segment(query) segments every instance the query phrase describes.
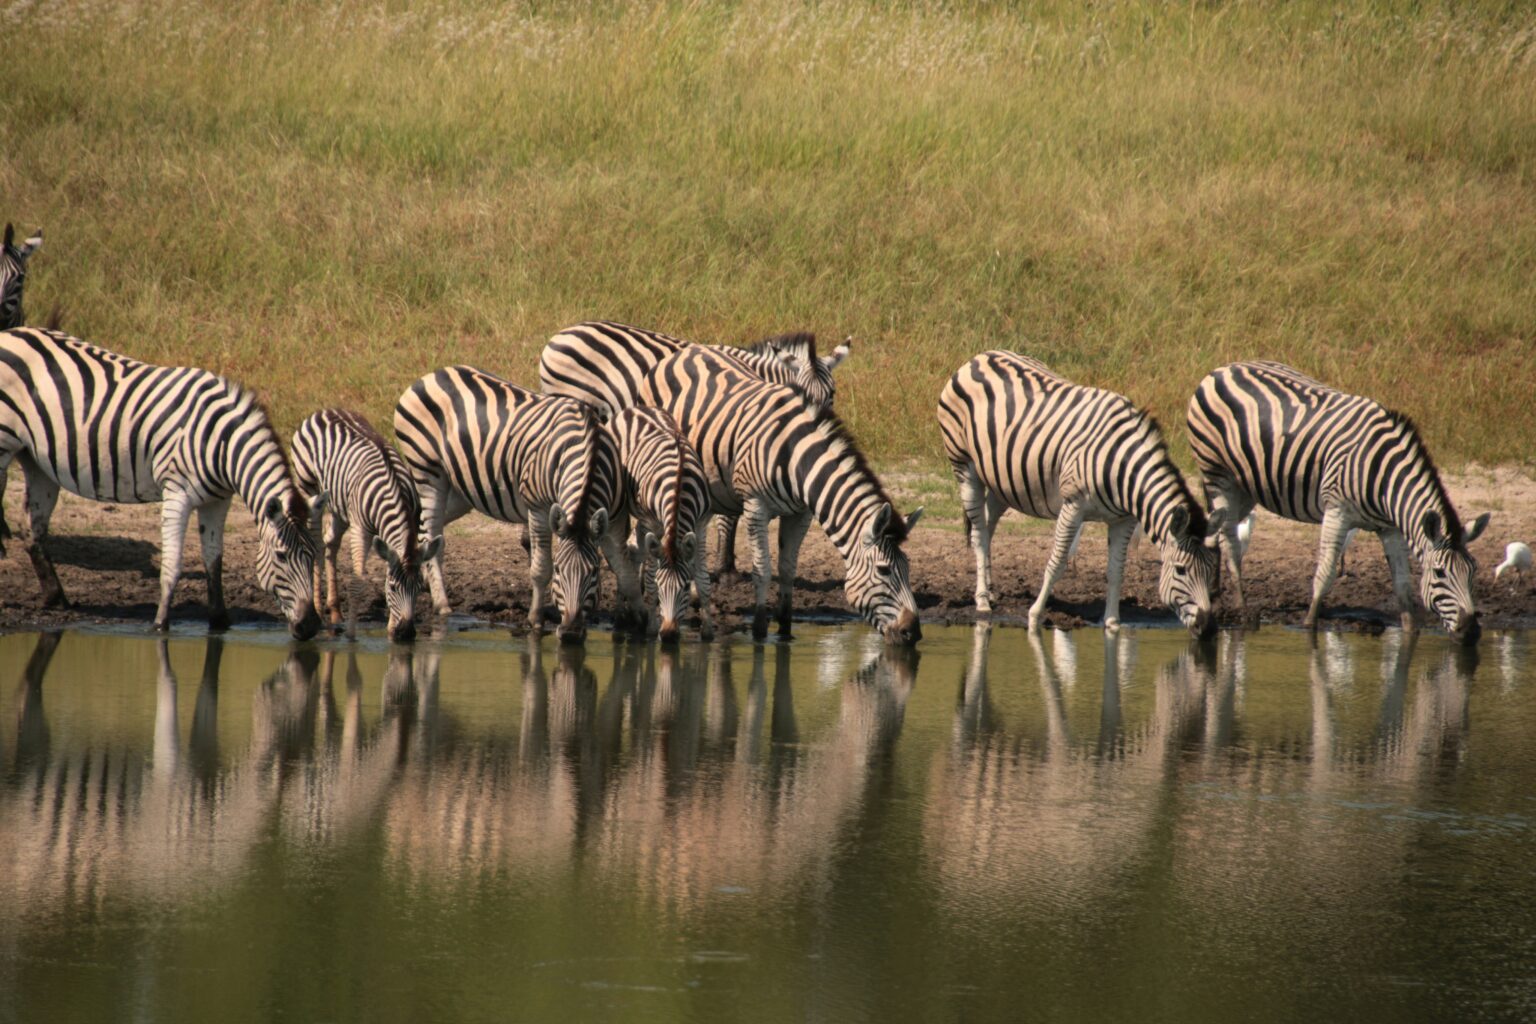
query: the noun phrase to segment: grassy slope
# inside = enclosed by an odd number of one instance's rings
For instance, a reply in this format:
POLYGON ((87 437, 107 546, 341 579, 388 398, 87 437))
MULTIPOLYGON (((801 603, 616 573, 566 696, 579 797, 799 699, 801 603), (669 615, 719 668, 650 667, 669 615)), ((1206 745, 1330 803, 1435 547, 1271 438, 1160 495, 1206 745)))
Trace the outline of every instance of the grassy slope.
POLYGON ((247 2, 237 18, 224 5, 71 1, 0 7, 0 217, 47 229, 28 289, 34 318, 61 301, 73 332, 144 359, 206 364, 262 388, 284 428, 323 403, 355 405, 387 429, 394 399, 411 379, 443 362, 469 361, 531 384, 541 344, 558 327, 588 317, 622 318, 704 340, 744 340, 793 327, 858 338, 839 404, 877 460, 940 464, 932 402, 943 379, 974 352, 999 345, 1033 353, 1074 378, 1129 392, 1182 435, 1183 403, 1204 371, 1235 357, 1278 358, 1414 414, 1443 460, 1527 461, 1536 435, 1536 17, 1518 5, 1325 4, 893 5, 850 2, 505 10, 500 3, 399 13, 400 4, 247 2))

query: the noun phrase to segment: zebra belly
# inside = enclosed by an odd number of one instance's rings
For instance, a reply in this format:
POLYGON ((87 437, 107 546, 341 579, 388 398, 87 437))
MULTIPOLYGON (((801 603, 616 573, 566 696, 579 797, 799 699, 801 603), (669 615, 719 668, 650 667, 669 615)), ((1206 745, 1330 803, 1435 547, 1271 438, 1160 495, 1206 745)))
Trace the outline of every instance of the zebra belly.
POLYGON ((82 498, 104 502, 129 504, 158 502, 163 500, 163 486, 146 462, 131 461, 122 456, 109 460, 106 467, 93 466, 85 462, 85 455, 77 467, 62 466, 52 459, 39 458, 35 452, 22 452, 20 458, 32 464, 62 489, 82 498), (114 463, 119 472, 114 476, 111 469, 114 463))

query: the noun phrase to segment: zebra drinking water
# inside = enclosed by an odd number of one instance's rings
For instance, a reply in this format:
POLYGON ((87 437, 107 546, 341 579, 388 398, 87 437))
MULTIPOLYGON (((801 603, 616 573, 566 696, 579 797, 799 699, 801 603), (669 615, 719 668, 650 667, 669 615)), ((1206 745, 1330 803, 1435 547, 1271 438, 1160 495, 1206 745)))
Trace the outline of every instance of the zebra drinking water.
POLYGON ((1107 522, 1109 534, 1105 629, 1119 628, 1119 601, 1128 546, 1138 525, 1159 546, 1162 562, 1158 594, 1192 633, 1205 638, 1216 628, 1209 606, 1218 581, 1219 556, 1207 538, 1207 519, 1169 456, 1156 422, 1115 392, 1074 384, 1033 359, 1003 350, 980 354, 954 374, 939 396, 938 417, 947 455, 959 485, 970 541, 977 559, 977 613, 990 614, 992 602, 990 544, 996 525, 1007 508, 1056 521, 1054 543, 1040 591, 1028 614, 1031 631, 1039 628, 1052 587, 1063 571, 1084 521, 1107 522))
MULTIPOLYGON (((223 529, 232 497, 238 494, 254 515, 261 535, 256 572, 261 586, 277 599, 295 637, 307 640, 320 628, 311 597, 315 549, 307 527, 308 507, 294 485, 288 462, 265 411, 251 392, 206 370, 142 363, 57 332, 22 327, 0 334, 0 492, 11 460, 23 466, 30 531, 27 547, 48 608, 66 604, 62 586, 43 546, 60 488, 90 499, 120 503, 162 502, 161 587, 154 627, 167 630, 171 601, 180 573, 186 527, 193 510, 198 512, 212 629, 229 625, 222 584, 223 529)), ((0 541, 7 534, 0 516, 0 541)))
POLYGON ((1238 525, 1256 504, 1284 518, 1322 525, 1318 564, 1305 625, 1315 629, 1324 598, 1335 581, 1346 537, 1354 527, 1377 532, 1389 564, 1404 628, 1411 629, 1417 621, 1408 556, 1410 549, 1422 562, 1420 598, 1454 637, 1471 644, 1480 634, 1471 587, 1475 565, 1465 548, 1483 532, 1490 518, 1486 512, 1464 529, 1413 422, 1370 399, 1341 392, 1284 365, 1271 362, 1239 362, 1217 369, 1201 381, 1187 408, 1192 449, 1202 473, 1212 518, 1221 523, 1238 601, 1244 607, 1238 525))
POLYGON ((698 345, 677 351, 660 362, 642 385, 641 400, 669 411, 704 463, 714 513, 744 515, 753 545, 756 600, 752 634, 761 640, 767 633, 766 599, 771 566, 767 532, 770 521, 779 517, 779 631, 786 636, 790 630, 793 585, 800 546, 813 516, 822 526, 848 566, 844 587, 848 602, 892 642, 914 645, 922 635, 908 579, 908 559, 901 546, 922 510, 903 520, 841 422, 793 389, 761 380, 720 354, 698 345))
MULTIPOLYGON (((422 535, 440 538, 446 525, 473 510, 506 522, 526 522, 529 530, 532 585, 529 623, 540 629, 550 582, 561 617, 557 636, 576 643, 585 638, 584 608, 596 595, 599 543, 609 528, 610 509, 595 498, 617 493, 617 454, 611 435, 599 428, 596 407, 567 398, 539 395, 491 374, 464 365, 440 369, 417 380, 402 395, 395 410, 395 428, 402 456, 420 493, 422 535)), ((442 546, 423 565, 438 614, 450 613, 442 575, 442 546)))
MULTIPOLYGON (((370 548, 384 561, 388 635, 392 640, 406 641, 415 637, 414 600, 423 588, 421 563, 436 557, 443 539, 435 535, 423 546, 419 545, 420 501, 406 466, 394 448, 359 414, 339 409, 324 409, 306 418, 295 434, 291 445, 296 482, 310 502, 316 526, 324 518, 324 554, 327 608, 332 625, 342 622, 337 580, 337 559, 343 535, 352 527, 353 573, 361 579, 370 548)), ((314 593, 320 594, 318 565, 314 593)))

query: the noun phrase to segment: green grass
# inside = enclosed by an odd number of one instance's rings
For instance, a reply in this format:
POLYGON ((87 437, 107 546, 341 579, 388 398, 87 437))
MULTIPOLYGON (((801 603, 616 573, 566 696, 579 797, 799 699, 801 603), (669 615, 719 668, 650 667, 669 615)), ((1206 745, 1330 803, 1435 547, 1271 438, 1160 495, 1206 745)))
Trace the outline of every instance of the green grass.
POLYGON ((1034 354, 1075 379, 1124 391, 1160 415, 1182 457, 1183 404, 1203 373, 1232 358, 1274 357, 1411 413, 1443 461, 1532 462, 1536 409, 1536 15, 1527 4, 979 3, 501 4, 327 3, 46 0, 0 8, 0 217, 47 231, 27 287, 34 317, 62 302, 72 332, 142 359, 207 365, 261 388, 284 429, 321 404, 353 405, 388 430, 394 399, 414 377, 448 361, 471 362, 533 386, 538 353, 550 333, 581 318, 617 318, 703 340, 742 341, 792 328, 856 337, 854 358, 840 373, 839 407, 878 463, 940 465, 933 401, 944 379, 975 352, 999 346, 1034 354))

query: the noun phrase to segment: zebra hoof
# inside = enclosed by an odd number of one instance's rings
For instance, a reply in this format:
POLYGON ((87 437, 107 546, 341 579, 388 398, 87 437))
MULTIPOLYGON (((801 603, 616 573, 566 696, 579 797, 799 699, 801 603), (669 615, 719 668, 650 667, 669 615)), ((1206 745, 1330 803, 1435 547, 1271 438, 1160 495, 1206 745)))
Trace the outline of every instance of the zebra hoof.
POLYGON ((751 628, 753 639, 757 641, 762 641, 766 639, 768 632, 767 616, 755 616, 751 628))
POLYGON ((1031 633, 1038 633, 1041 629, 1043 618, 1042 614, 1031 613, 1028 618, 1028 628, 1031 633))
POLYGON ((210 633, 227 631, 231 626, 231 622, 227 613, 221 612, 209 615, 208 630, 210 633))
POLYGON ((167 634, 169 631, 169 621, 157 620, 153 623, 152 630, 158 634, 167 634))
POLYGON ((1104 629, 1107 634, 1112 635, 1116 635, 1120 632, 1121 626, 1121 621, 1117 618, 1109 618, 1104 621, 1104 629))

